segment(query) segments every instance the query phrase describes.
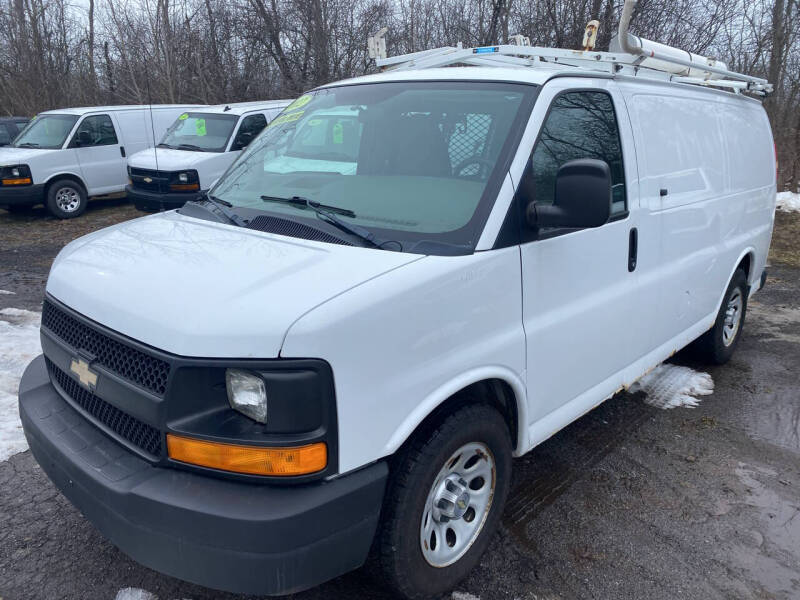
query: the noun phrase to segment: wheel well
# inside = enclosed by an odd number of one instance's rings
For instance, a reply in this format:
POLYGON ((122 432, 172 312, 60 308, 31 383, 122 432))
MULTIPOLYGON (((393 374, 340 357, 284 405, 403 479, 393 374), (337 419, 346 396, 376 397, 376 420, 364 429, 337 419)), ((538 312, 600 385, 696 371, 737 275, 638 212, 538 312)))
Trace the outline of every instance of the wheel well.
POLYGON ((736 269, 742 268, 745 273, 747 282, 751 281, 750 280, 752 261, 752 257, 751 253, 747 253, 742 259, 736 269))
POLYGON ((507 382, 500 379, 493 378, 475 382, 453 394, 434 409, 417 427, 407 439, 406 443, 417 436, 422 431, 427 431, 433 428, 448 415, 467 405, 472 404, 486 403, 496 408, 504 418, 508 427, 513 449, 517 449, 518 441, 518 414, 516 398, 512 388, 507 382))
POLYGON ((45 189, 45 194, 49 193, 49 191, 53 184, 61 180, 70 180, 80 185, 84 192, 88 194, 86 186, 83 182, 78 176, 70 174, 60 174, 54 176, 47 181, 45 189))

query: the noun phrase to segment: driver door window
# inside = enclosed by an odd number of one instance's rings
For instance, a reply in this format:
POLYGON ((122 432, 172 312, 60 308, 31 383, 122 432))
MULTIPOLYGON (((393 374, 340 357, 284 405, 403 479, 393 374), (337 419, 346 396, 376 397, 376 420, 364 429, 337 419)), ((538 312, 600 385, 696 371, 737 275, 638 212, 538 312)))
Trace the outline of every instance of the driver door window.
POLYGON ((246 116, 242 121, 233 143, 231 147, 231 151, 236 151, 244 149, 267 125, 266 117, 261 113, 246 116))
POLYGON ((533 177, 536 203, 553 204, 556 174, 562 165, 571 160, 591 158, 605 161, 610 167, 612 178, 612 218, 625 214, 627 209, 623 161, 618 125, 611 97, 607 93, 599 91, 573 91, 560 94, 552 102, 532 155, 533 177))
POLYGON ((112 120, 108 115, 95 115, 87 117, 82 121, 77 130, 69 147, 78 148, 93 147, 98 146, 117 145, 118 141, 112 120))

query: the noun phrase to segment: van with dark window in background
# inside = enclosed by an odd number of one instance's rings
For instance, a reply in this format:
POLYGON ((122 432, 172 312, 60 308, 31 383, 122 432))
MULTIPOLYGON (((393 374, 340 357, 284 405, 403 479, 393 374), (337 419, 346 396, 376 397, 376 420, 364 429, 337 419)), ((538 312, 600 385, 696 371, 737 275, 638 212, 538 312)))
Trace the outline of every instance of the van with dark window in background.
POLYGON ((215 105, 182 113, 167 130, 156 146, 129 156, 128 161, 129 184, 126 188, 127 196, 139 211, 153 212, 181 208, 187 201, 200 199, 247 146, 291 101, 287 100, 272 100, 215 105))
POLYGON ((764 285, 775 203, 775 155, 767 115, 755 95, 769 90, 769 83, 728 71, 720 63, 626 37, 619 52, 581 52, 516 45, 446 49, 378 60, 385 72, 315 88, 294 101, 254 140, 201 201, 95 232, 66 246, 52 264, 40 329, 43 353, 29 365, 20 383, 20 415, 32 453, 56 486, 117 546, 147 567, 205 586, 248 594, 288 594, 313 586, 363 565, 371 551, 386 583, 405 599, 431 598, 452 589, 480 560, 500 520, 509 489, 512 462, 689 344, 710 364, 729 361, 742 334, 748 299, 764 285))

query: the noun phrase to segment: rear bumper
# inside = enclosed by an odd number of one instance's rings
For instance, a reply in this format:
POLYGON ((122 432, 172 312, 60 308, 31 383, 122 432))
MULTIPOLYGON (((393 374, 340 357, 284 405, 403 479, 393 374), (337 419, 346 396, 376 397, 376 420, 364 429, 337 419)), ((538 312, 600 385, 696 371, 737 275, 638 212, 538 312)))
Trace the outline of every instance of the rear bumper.
POLYGON ((127 196, 132 202, 137 209, 146 212, 157 212, 175 209, 182 207, 186 202, 198 200, 203 195, 203 191, 192 193, 168 193, 152 192, 134 188, 128 184, 125 189, 127 196))
POLYGON ((45 184, 34 184, 16 187, 8 186, 0 186, 0 206, 23 205, 31 205, 43 203, 45 195, 45 184))
POLYGON ((295 486, 265 486, 215 478, 169 468, 156 467, 111 440, 59 395, 50 381, 42 355, 29 364, 20 383, 19 406, 23 427, 34 457, 57 487, 109 540, 141 564, 171 576, 216 589, 249 594, 287 594, 306 589, 361 566, 366 559, 378 521, 388 469, 383 461, 335 480, 295 486))

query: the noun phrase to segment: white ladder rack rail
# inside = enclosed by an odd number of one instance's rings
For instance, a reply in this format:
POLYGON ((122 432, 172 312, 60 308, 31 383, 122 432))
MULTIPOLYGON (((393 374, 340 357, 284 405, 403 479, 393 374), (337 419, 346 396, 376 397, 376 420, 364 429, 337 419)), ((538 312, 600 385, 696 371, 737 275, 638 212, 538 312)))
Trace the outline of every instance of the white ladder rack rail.
POLYGON ((518 67, 536 68, 545 65, 560 65, 598 72, 644 77, 688 84, 726 88, 738 93, 745 91, 761 95, 767 95, 772 92, 772 84, 764 79, 739 73, 723 68, 671 57, 655 56, 659 61, 671 63, 690 69, 703 71, 709 78, 693 77, 671 73, 640 64, 651 56, 595 51, 587 51, 517 45, 511 44, 470 48, 464 48, 460 45, 455 47, 450 46, 384 58, 375 57, 376 65, 385 70, 412 70, 450 66, 458 64, 477 66, 518 67), (711 74, 722 76, 724 79, 710 79, 711 74))

